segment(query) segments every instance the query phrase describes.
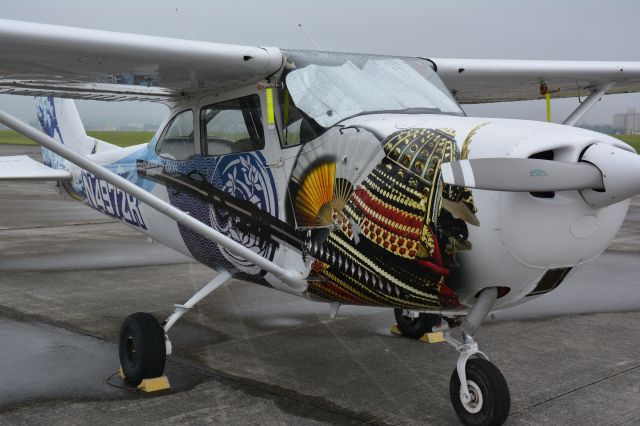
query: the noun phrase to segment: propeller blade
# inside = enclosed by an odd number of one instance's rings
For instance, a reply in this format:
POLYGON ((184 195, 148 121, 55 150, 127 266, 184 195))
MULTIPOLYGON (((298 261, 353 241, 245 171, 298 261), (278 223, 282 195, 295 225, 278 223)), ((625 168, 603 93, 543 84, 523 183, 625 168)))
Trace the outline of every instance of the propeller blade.
POLYGON ((448 184, 464 187, 500 191, 523 192, 545 192, 589 189, 600 190, 604 188, 602 172, 595 166, 585 162, 575 163, 534 159, 512 158, 477 158, 479 159, 461 160, 442 164, 441 168, 443 181, 448 184))

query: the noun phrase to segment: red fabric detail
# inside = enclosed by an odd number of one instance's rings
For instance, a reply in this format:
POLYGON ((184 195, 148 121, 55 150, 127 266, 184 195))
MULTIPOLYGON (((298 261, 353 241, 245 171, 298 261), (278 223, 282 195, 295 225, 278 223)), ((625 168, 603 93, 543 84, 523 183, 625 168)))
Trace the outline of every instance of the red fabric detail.
POLYGON ((419 232, 409 232, 399 229, 402 225, 415 229, 420 229, 422 226, 422 221, 416 218, 412 218, 400 211, 386 206, 381 201, 372 198, 372 195, 365 189, 361 188, 357 188, 354 192, 355 197, 352 198, 356 203, 357 207, 363 212, 365 218, 385 229, 399 235, 412 239, 419 239, 419 232), (395 223, 396 224, 387 224, 366 212, 366 208, 368 208, 395 223))
POLYGON ((430 235, 431 235, 434 242, 434 246, 433 257, 434 260, 437 265, 442 267, 444 265, 440 249, 438 240, 437 235, 434 235, 430 227, 428 228, 430 235))
POLYGON ((460 306, 459 300, 456 292, 450 288, 442 284, 439 289, 439 298, 441 305, 445 308, 452 308, 460 306))
POLYGON ((451 273, 450 272, 449 270, 445 268, 427 260, 421 259, 416 259, 420 265, 424 266, 429 269, 441 276, 447 276, 451 273))

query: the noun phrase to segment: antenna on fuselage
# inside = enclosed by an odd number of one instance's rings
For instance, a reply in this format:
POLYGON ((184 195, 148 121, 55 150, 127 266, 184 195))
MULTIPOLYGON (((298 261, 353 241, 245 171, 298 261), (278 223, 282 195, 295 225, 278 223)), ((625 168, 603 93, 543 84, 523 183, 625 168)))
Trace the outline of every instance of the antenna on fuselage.
POLYGON ((305 35, 312 43, 318 50, 323 50, 319 45, 311 36, 305 29, 302 24, 299 23, 298 25, 299 27, 305 35))
POLYGON ((197 41, 193 34, 190 30, 189 28, 184 21, 180 12, 178 8, 175 8, 175 11, 178 18, 181 23, 184 27, 187 32, 190 36, 193 41, 197 41))

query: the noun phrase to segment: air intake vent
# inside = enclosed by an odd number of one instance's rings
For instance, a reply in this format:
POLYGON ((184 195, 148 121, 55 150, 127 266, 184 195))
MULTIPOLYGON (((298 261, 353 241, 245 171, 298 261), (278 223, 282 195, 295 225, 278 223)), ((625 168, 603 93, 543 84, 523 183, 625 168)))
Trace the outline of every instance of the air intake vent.
POLYGON ((533 296, 547 293, 557 288, 570 272, 572 268, 560 268, 556 269, 551 269, 547 271, 538 283, 535 289, 530 293, 526 296, 533 296))

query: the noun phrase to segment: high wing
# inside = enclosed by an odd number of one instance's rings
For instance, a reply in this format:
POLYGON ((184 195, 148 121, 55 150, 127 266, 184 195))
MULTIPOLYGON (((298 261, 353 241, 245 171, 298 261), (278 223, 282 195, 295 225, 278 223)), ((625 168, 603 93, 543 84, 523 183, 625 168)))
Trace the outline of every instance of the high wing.
POLYGON ((545 83, 554 98, 587 96, 593 91, 608 84, 615 83, 613 87, 606 89, 607 94, 640 92, 640 62, 580 61, 513 60, 457 59, 430 58, 436 67, 436 71, 461 104, 471 104, 541 99, 540 84, 545 83))
MULTIPOLYGON (((230 89, 269 77, 281 67, 283 58, 279 49, 213 43, 5 20, 0 20, 0 93, 106 100, 143 100, 169 103, 181 97, 230 89)), ((586 96, 598 87, 613 83, 606 93, 626 93, 640 91, 640 62, 553 61, 517 60, 453 59, 432 58, 438 73, 460 103, 467 104, 540 99, 540 84, 545 82, 555 97, 586 96)))
POLYGON ((233 88, 268 77, 279 69, 283 59, 279 49, 222 44, 41 24, 7 20, 0 20, 0 93, 106 100, 142 100, 169 103, 178 98, 204 92, 215 92, 233 88))

